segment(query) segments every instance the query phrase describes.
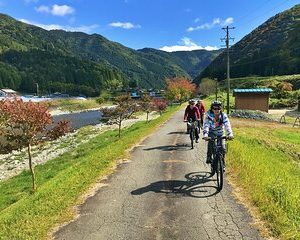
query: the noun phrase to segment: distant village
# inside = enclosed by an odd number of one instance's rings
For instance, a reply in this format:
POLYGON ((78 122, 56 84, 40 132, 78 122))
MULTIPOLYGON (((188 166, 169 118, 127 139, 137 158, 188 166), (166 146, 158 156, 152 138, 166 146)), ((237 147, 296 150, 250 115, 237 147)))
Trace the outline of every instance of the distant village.
MULTIPOLYGON (((2 88, 4 89, 0 89, 0 100, 5 98, 9 98, 20 97, 24 100, 41 101, 45 101, 53 99, 64 98, 73 98, 85 100, 88 97, 84 95, 74 96, 70 96, 69 94, 57 92, 48 95, 42 96, 38 96, 38 94, 34 95, 22 95, 16 91, 12 89, 6 88, 2 88)), ((131 98, 135 99, 139 99, 140 98, 144 95, 148 95, 151 97, 159 98, 163 98, 165 91, 163 90, 147 89, 149 90, 143 89, 136 89, 132 90, 132 89, 126 93, 130 93, 131 98)))

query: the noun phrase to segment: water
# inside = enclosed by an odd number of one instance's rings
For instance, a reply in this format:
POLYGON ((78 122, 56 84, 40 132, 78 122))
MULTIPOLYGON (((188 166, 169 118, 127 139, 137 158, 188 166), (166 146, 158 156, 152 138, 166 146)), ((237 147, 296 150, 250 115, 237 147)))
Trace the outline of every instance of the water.
POLYGON ((100 123, 100 120, 102 116, 101 112, 98 110, 91 110, 89 111, 85 111, 76 113, 64 114, 57 115, 53 116, 53 119, 55 123, 62 120, 66 120, 70 121, 71 126, 73 129, 77 129, 87 125, 96 125, 100 123))

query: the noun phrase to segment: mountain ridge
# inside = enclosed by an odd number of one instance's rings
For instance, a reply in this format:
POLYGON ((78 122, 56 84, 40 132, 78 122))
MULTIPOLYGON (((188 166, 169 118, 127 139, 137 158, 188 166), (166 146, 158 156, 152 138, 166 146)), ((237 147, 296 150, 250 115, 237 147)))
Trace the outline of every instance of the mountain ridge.
MULTIPOLYGON (((22 84, 9 84, 17 89, 29 91, 34 91, 34 86, 33 82, 28 80, 28 76, 38 75, 38 69, 41 69, 40 65, 47 65, 47 59, 41 59, 37 54, 43 52, 49 52, 56 55, 62 62, 69 61, 73 62, 75 66, 80 66, 79 61, 85 61, 85 67, 89 64, 93 66, 89 71, 96 72, 102 76, 98 81, 96 85, 93 81, 84 83, 93 93, 89 94, 95 95, 95 85, 98 92, 111 85, 110 81, 116 80, 120 82, 124 85, 134 85, 145 88, 162 88, 165 84, 165 78, 177 76, 184 76, 190 78, 195 77, 195 72, 199 73, 203 67, 200 62, 203 61, 205 67, 219 52, 191 52, 193 59, 198 66, 195 68, 188 69, 182 62, 177 55, 181 53, 169 53, 154 49, 148 51, 131 49, 119 43, 111 41, 99 34, 88 34, 80 32, 69 32, 62 30, 52 30, 48 31, 39 27, 18 21, 9 16, 4 14, 0 14, 0 59, 3 64, 0 68, 0 87, 6 86, 8 81, 4 79, 12 66, 19 74, 22 84), (32 53, 26 55, 33 58, 31 66, 25 65, 22 57, 29 51, 32 53), (24 88, 27 83, 31 86, 24 88), (23 61, 23 64, 18 63, 17 61, 23 61), (108 82, 105 87, 104 81, 108 82), (34 61, 34 59, 39 59, 39 61, 34 61), (12 56, 16 53, 17 57, 12 56), (3 67, 5 64, 10 66, 3 67)), ((64 84, 72 84, 73 89, 78 83, 77 69, 71 69, 64 65, 61 69, 63 77, 58 80, 64 84), (69 72, 68 77, 64 72, 67 68, 69 72)), ((58 91, 67 87, 60 87, 56 89, 49 88, 50 85, 57 81, 57 75, 46 75, 46 71, 44 67, 42 71, 43 75, 39 75, 42 80, 36 79, 37 83, 41 83, 41 87, 42 91, 58 91)), ((90 76, 95 76, 81 69, 81 74, 85 80, 90 76)), ((48 66, 60 69, 51 58, 48 66)), ((190 63, 193 67, 195 64, 190 63)))
MULTIPOLYGON (((232 77, 243 77, 253 75, 265 76, 276 75, 284 75, 300 73, 300 4, 293 7, 270 18, 251 32, 230 48, 231 74, 232 77)), ((220 80, 226 78, 225 72, 226 70, 226 52, 223 52, 208 65, 194 80, 194 82, 198 83, 205 77, 217 78, 220 80)))

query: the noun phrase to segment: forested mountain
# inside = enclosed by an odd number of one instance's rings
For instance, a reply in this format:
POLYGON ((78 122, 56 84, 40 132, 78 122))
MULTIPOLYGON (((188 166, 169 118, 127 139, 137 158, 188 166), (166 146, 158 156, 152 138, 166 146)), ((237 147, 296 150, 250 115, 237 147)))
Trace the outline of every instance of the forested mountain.
POLYGON ((117 87, 121 82, 123 86, 134 85, 145 88, 159 88, 164 86, 166 77, 181 76, 193 77, 203 69, 219 52, 215 51, 200 51, 169 53, 153 49, 133 50, 115 42, 110 41, 102 36, 97 34, 90 35, 79 32, 68 32, 60 30, 47 31, 41 28, 20 22, 4 14, 0 14, 0 88, 7 87, 24 92, 34 92, 37 82, 43 93, 57 91, 75 94, 82 93, 90 96, 99 94, 100 90, 110 87, 117 87))
MULTIPOLYGON (((278 14, 268 20, 238 42, 230 48, 231 74, 232 77, 240 77, 254 75, 266 76, 277 75, 283 75, 300 73, 300 4, 288 10, 278 14)), ((194 81, 199 83, 202 78, 207 77, 217 78, 220 80, 226 78, 226 53, 225 51, 217 57, 194 81)))
POLYGON ((212 51, 202 50, 187 51, 167 52, 158 50, 150 48, 145 48, 143 49, 137 51, 139 51, 148 54, 147 58, 151 58, 153 59, 157 58, 157 60, 164 59, 165 59, 180 67, 182 69, 191 77, 194 78, 206 67, 211 63, 213 59, 217 57, 223 50, 216 50, 212 51))
POLYGON ((0 14, 0 88, 6 87, 23 92, 31 93, 36 91, 36 83, 38 83, 40 89, 43 93, 56 92, 54 91, 66 92, 74 95, 83 94, 90 96, 94 96, 99 95, 100 90, 106 88, 112 82, 118 81, 120 82, 124 81, 123 73, 119 70, 102 61, 95 62, 87 58, 82 58, 78 57, 67 48, 67 44, 56 38, 52 31, 47 31, 37 27, 20 22, 4 14, 0 14))

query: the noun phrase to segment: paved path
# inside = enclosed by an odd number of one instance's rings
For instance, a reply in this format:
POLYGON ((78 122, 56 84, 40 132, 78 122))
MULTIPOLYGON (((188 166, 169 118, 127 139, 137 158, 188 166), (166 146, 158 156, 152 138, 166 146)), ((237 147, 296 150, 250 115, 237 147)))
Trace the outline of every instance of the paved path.
POLYGON ((188 137, 185 133, 185 125, 181 122, 183 113, 182 111, 175 115, 155 133, 149 137, 140 145, 133 150, 130 162, 120 165, 114 174, 104 181, 105 185, 92 197, 87 200, 80 208, 80 217, 54 234, 55 239, 62 239, 79 240, 85 239, 110 240, 126 239, 130 240, 139 239, 144 240, 151 239, 205 239, 211 239, 215 240, 222 239, 261 239, 257 230, 252 227, 250 223, 252 219, 244 208, 234 200, 231 194, 231 189, 226 182, 222 192, 217 194, 215 178, 209 178, 209 168, 204 162, 206 144, 201 140, 194 150, 190 149, 188 137))

